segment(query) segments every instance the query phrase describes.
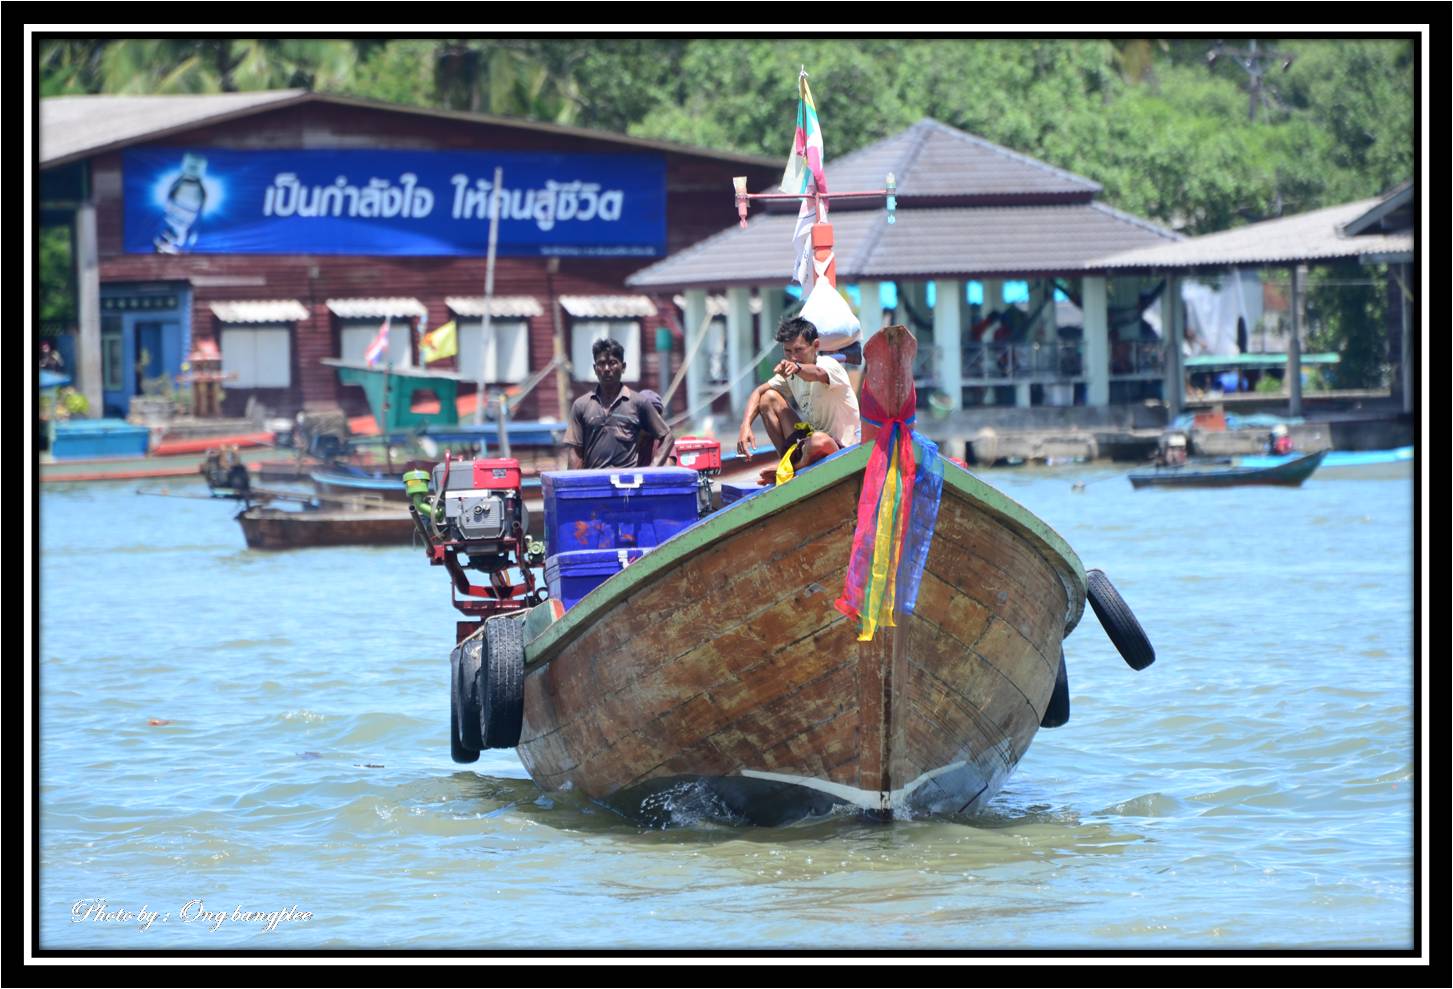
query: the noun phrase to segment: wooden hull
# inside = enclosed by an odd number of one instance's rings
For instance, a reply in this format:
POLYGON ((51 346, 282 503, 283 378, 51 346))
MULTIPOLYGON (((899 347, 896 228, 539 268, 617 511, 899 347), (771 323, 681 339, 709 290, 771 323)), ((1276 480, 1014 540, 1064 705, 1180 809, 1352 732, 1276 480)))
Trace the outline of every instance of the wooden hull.
POLYGON ((1203 467, 1160 468, 1151 471, 1133 472, 1128 475, 1134 488, 1153 486, 1174 487, 1221 487, 1251 485, 1268 485, 1299 486, 1317 469, 1328 452, 1321 451, 1267 467, 1219 466, 1203 467))
POLYGON ((521 759, 537 783, 548 790, 572 789, 631 814, 653 818, 669 808, 701 804, 753 822, 772 824, 841 807, 877 815, 970 812, 991 798, 1025 752, 1048 703, 1058 667, 1062 637, 1080 620, 1085 594, 1084 569, 1064 541, 1022 508, 952 464, 946 464, 943 499, 916 612, 868 642, 857 642, 857 625, 833 607, 842 590, 868 447, 860 446, 813 467, 788 484, 724 510, 646 555, 553 622, 549 602, 528 616, 521 759))
POLYGON ((330 546, 351 546, 410 545, 415 531, 414 524, 407 511, 291 511, 254 507, 246 510, 237 516, 249 548, 270 550, 330 546))

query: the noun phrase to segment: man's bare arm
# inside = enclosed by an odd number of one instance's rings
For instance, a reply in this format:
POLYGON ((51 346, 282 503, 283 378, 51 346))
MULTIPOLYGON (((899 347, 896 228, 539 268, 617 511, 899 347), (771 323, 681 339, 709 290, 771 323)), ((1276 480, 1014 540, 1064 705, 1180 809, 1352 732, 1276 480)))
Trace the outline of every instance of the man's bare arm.
POLYGON ((756 387, 749 397, 743 420, 739 432, 737 451, 741 456, 749 456, 755 444, 755 437, 752 430, 752 423, 758 414, 761 397, 771 385, 765 383, 756 387))

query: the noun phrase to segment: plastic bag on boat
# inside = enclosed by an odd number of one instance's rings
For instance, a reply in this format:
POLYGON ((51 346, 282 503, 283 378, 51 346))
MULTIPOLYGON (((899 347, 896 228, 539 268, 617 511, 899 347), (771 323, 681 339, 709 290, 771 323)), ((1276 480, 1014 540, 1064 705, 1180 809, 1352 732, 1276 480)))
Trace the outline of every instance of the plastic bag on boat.
POLYGON ((830 352, 840 350, 859 341, 861 334, 861 324, 848 302, 825 277, 819 277, 815 282, 811 291, 799 314, 801 318, 808 320, 816 327, 822 352, 830 352))

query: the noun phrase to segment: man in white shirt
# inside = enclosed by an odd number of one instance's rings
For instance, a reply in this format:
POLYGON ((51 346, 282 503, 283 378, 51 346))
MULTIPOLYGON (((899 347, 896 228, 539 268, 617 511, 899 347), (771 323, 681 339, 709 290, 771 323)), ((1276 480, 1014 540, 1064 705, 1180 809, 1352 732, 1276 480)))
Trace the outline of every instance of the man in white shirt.
MULTIPOLYGON (((775 337, 784 347, 784 359, 776 365, 774 376, 751 393, 739 434, 737 452, 747 457, 755 443, 752 421, 759 416, 780 459, 794 443, 800 441, 791 461, 796 470, 860 441, 860 415, 856 396, 842 363, 821 353, 816 326, 802 318, 787 318, 779 326, 775 337)), ((775 468, 763 472, 764 481, 775 472, 775 468)))

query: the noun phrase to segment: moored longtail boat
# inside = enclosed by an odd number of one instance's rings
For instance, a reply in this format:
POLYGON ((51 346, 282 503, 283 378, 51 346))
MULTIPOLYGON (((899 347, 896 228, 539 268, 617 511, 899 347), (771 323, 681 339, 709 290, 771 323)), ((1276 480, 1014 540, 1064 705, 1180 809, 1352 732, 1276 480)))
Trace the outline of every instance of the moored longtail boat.
POLYGON ((1253 485, 1299 486, 1318 469, 1328 452, 1324 450, 1263 466, 1229 465, 1189 465, 1173 467, 1158 467, 1130 473, 1128 477, 1134 488, 1157 486, 1166 487, 1223 487, 1253 485))
POLYGON ((409 545, 414 536, 414 523, 404 508, 332 508, 288 510, 252 504, 237 515, 248 548, 273 550, 330 546, 370 546, 409 545))

